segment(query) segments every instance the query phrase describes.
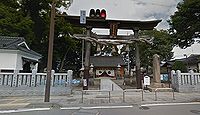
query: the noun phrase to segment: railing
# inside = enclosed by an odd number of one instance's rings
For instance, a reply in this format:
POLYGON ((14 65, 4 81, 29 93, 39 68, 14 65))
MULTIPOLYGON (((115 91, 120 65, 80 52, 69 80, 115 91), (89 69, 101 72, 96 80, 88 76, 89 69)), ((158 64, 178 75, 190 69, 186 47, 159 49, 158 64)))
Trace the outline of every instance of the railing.
MULTIPOLYGON (((24 86, 35 87, 41 85, 45 85, 46 81, 46 79, 47 73, 37 73, 34 71, 31 73, 14 73, 16 72, 12 73, 0 73, 0 85, 3 86, 17 87, 24 86)), ((70 75, 66 73, 55 73, 52 69, 51 80, 51 86, 54 86, 61 85, 65 86, 70 84, 70 82, 69 80, 71 79, 72 75, 72 74, 70 75), (70 77, 70 79, 68 78, 70 77)))
MULTIPOLYGON (((81 93, 81 103, 84 103, 84 93, 85 95, 88 91, 88 93, 96 92, 98 92, 94 94, 97 96, 97 93, 102 93, 100 92, 105 93, 107 93, 106 97, 105 95, 104 98, 108 98, 108 101, 110 104, 111 100, 111 96, 112 98, 111 94, 114 92, 118 92, 119 95, 118 96, 119 100, 120 99, 122 95, 122 102, 126 102, 126 92, 141 92, 141 101, 144 101, 144 90, 142 89, 127 89, 122 91, 118 91, 102 90, 79 90, 81 93), (119 94, 124 93, 121 95, 119 94)), ((158 92, 162 90, 168 90, 167 92, 167 94, 169 90, 170 91, 172 92, 172 99, 175 100, 175 94, 173 89, 171 88, 159 88, 155 89, 155 95, 151 95, 154 96, 154 101, 157 101, 158 97, 158 92)), ((149 94, 153 94, 153 92, 149 93, 151 92, 149 92, 147 97, 149 98, 149 94)))
POLYGON ((155 101, 157 101, 157 96, 158 98, 157 93, 158 92, 162 90, 170 90, 172 92, 172 96, 173 100, 175 100, 174 89, 170 88, 156 88, 155 91, 155 101))
POLYGON ((110 104, 111 93, 110 92, 112 91, 102 90, 82 90, 82 96, 81 100, 83 104, 84 97, 84 93, 91 92, 107 92, 108 94, 108 100, 110 104))
POLYGON ((182 71, 178 70, 175 72, 173 69, 171 73, 172 79, 172 87, 176 90, 182 92, 198 91, 200 91, 199 86, 200 88, 200 73, 195 73, 191 70, 190 69, 189 73, 182 73, 180 72, 182 71))
POLYGON ((144 90, 142 89, 125 89, 127 90, 123 90, 123 102, 125 102, 125 92, 141 92, 141 98, 143 102, 144 100, 144 90))

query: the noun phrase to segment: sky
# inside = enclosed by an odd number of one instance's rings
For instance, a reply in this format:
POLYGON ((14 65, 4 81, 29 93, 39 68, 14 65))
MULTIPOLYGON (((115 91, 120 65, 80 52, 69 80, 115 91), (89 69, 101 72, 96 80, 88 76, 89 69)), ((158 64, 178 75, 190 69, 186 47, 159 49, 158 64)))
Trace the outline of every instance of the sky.
POLYGON ((168 28, 168 24, 167 21, 174 12, 175 12, 177 4, 182 0, 73 0, 73 2, 71 6, 67 12, 70 15, 80 15, 80 10, 86 10, 87 13, 86 14, 88 15, 91 8, 97 9, 97 8, 101 9, 105 9, 107 12, 107 18, 110 19, 121 19, 140 20, 158 20, 162 19, 162 22, 155 28, 162 29, 166 29, 168 28))
MULTIPOLYGON (((107 13, 107 19, 126 19, 138 21, 138 20, 142 21, 153 20, 160 20, 161 18, 162 22, 155 28, 159 29, 168 29, 169 27, 167 20, 169 20, 171 15, 176 11, 176 7, 178 3, 182 1, 183 0, 73 0, 73 2, 69 9, 67 10, 67 14, 72 15, 80 15, 80 10, 86 10, 87 17, 89 14, 89 10, 92 8, 97 9, 97 8, 101 9, 105 9, 107 13)), ((183 54, 189 55, 192 53, 198 54, 196 53, 200 53, 197 49, 199 49, 200 45, 196 44, 195 44, 190 48, 189 48, 182 50, 180 48, 176 47, 173 49, 174 53, 174 57, 177 58, 184 57, 183 54)), ((108 34, 109 31, 107 30, 94 29, 93 32, 95 32, 98 34, 108 34)), ((123 34, 127 35, 129 34, 133 34, 133 32, 131 31, 125 30, 121 30, 117 33, 119 34, 123 34)))

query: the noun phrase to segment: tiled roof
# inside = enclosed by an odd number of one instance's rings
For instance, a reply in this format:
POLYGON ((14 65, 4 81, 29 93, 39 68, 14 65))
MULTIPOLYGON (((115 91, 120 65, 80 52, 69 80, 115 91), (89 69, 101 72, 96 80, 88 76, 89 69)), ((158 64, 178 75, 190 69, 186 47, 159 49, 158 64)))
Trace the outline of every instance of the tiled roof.
POLYGON ((12 37, 4 36, 0 36, 0 49, 7 49, 14 50, 18 50, 29 53, 35 55, 42 57, 42 55, 34 51, 21 46, 22 45, 18 45, 21 43, 26 41, 25 40, 23 37, 12 37))
POLYGON ((126 65, 122 58, 123 57, 117 56, 94 56, 90 57, 90 64, 91 62, 94 66, 95 67, 117 67, 118 63, 119 64, 122 66, 126 65))
POLYGON ((19 37, 12 37, 4 36, 0 36, 0 48, 3 49, 17 49, 18 48, 18 44, 26 40, 23 39, 25 38, 19 37))

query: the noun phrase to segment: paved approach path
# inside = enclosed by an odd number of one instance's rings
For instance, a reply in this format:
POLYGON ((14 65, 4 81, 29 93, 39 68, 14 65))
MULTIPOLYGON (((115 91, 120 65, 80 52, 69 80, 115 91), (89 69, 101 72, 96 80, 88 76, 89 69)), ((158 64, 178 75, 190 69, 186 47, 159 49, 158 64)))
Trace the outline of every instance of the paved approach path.
POLYGON ((100 90, 104 90, 113 91, 120 91, 124 90, 120 87, 109 78, 108 78, 104 77, 106 78, 101 78, 101 79, 100 83, 101 82, 100 86, 100 90))

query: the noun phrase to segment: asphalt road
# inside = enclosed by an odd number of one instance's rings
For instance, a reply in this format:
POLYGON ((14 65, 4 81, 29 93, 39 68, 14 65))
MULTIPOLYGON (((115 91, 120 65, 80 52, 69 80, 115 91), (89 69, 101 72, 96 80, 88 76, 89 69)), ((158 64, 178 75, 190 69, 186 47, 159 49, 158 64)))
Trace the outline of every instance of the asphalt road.
POLYGON ((175 104, 171 103, 173 104, 164 104, 154 105, 156 104, 149 105, 145 105, 137 106, 139 105, 129 106, 116 106, 94 107, 76 108, 67 108, 59 109, 39 110, 41 111, 35 110, 30 110, 10 111, 10 113, 5 111, 4 112, 0 111, 0 115, 200 115, 200 104, 175 104))

